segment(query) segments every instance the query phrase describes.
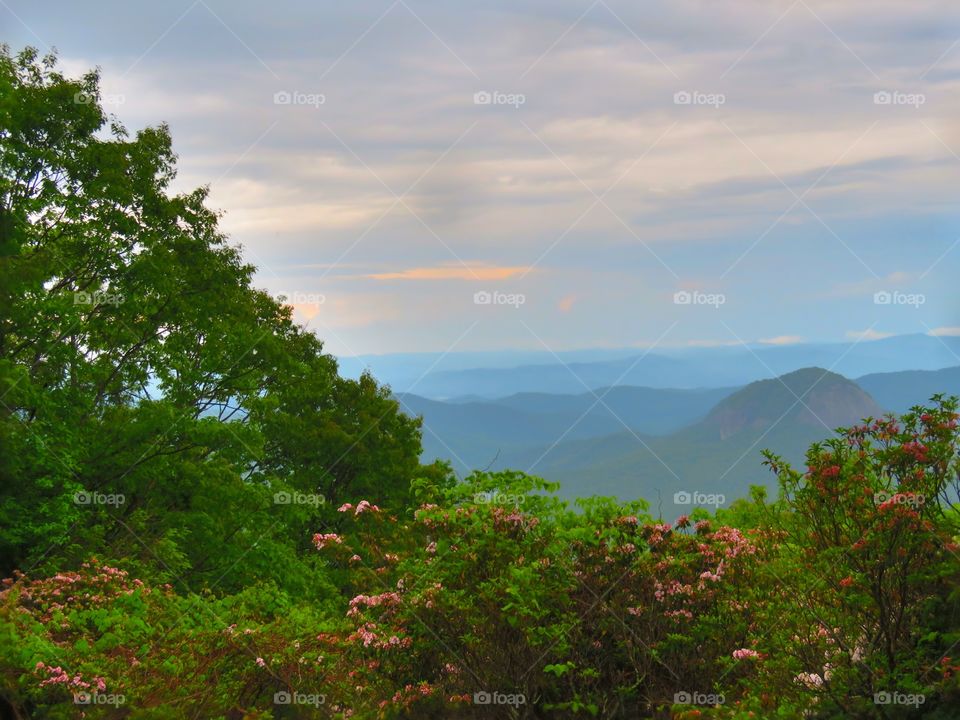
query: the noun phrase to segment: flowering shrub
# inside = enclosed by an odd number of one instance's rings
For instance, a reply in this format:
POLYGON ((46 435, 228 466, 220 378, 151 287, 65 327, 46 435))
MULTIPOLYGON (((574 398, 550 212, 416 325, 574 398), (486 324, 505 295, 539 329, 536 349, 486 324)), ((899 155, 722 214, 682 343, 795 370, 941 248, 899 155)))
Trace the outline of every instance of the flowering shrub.
POLYGON ((720 514, 727 522, 751 518, 739 528, 700 512, 668 522, 650 517, 645 503, 592 498, 572 509, 552 495, 553 485, 517 472, 478 473, 457 484, 416 483, 417 506, 408 512, 383 509, 363 498, 341 504, 335 530, 314 533, 313 551, 337 597, 319 602, 289 597, 268 585, 232 595, 178 595, 169 587, 153 587, 99 561, 37 580, 18 574, 0 593, 0 664, 6 701, 22 716, 73 717, 75 693, 117 693, 126 704, 90 706, 87 716, 122 717, 134 710, 146 717, 324 717, 351 718, 544 717, 807 718, 951 717, 960 705, 957 606, 957 405, 942 400, 930 409, 870 422, 811 448, 805 473, 769 455, 782 486, 781 499, 769 505, 759 491, 750 503, 720 514))
MULTIPOLYGON (((957 497, 957 403, 940 399, 933 409, 917 409, 899 419, 885 417, 848 430, 843 436, 810 448, 807 471, 800 473, 770 453, 767 460, 781 480, 783 508, 772 521, 779 533, 773 560, 762 567, 769 596, 763 605, 760 626, 767 631, 755 639, 769 658, 752 682, 781 707, 789 697, 827 717, 875 717, 890 709, 878 708, 878 698, 913 697, 924 717, 960 702, 949 651, 960 638, 957 626, 957 516, 953 503, 957 497)), ((902 715, 910 708, 896 708, 902 715)))
POLYGON ((298 638, 304 627, 324 627, 323 616, 297 608, 270 607, 276 600, 276 591, 251 591, 220 601, 205 597, 175 595, 170 587, 151 588, 125 572, 93 560, 75 571, 35 580, 22 575, 6 581, 0 596, 0 676, 3 680, 3 696, 19 717, 76 718, 83 712, 85 717, 126 717, 133 708, 149 717, 220 716, 244 708, 271 708, 274 693, 299 686, 305 675, 318 685, 323 684, 316 661, 320 644, 313 633, 298 638))
POLYGON ((605 500, 585 501, 579 514, 540 492, 551 489, 547 483, 515 473, 474 476, 452 490, 427 498, 409 521, 380 518, 387 527, 374 534, 357 528, 355 545, 347 533, 343 543, 323 545, 333 564, 348 565, 362 554, 370 589, 353 596, 345 613, 352 631, 323 636, 334 656, 353 685, 355 708, 387 717, 409 713, 419 716, 482 715, 488 708, 474 704, 490 693, 556 712, 605 716, 654 712, 687 688, 708 689, 730 669, 741 644, 748 635, 747 607, 737 601, 738 592, 751 578, 750 564, 759 550, 740 530, 679 518, 676 524, 653 523, 640 502, 624 508, 605 500), (400 537, 407 549, 398 563, 391 562, 383 549, 364 540, 400 537), (509 506, 484 501, 490 495, 520 500, 509 506))

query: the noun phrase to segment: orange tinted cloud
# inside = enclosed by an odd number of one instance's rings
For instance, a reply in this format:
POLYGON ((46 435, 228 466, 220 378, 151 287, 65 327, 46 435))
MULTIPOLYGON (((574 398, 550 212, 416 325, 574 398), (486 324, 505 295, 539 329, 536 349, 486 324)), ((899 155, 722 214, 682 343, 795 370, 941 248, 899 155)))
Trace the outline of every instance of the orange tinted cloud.
POLYGON ((851 330, 846 332, 846 337, 855 340, 877 340, 891 337, 894 333, 889 333, 876 331, 871 328, 861 331, 851 330))
POLYGON ((566 313, 570 311, 575 303, 577 299, 577 295, 569 295, 559 300, 558 307, 560 311, 566 313))
POLYGON ((498 266, 476 265, 449 265, 449 266, 413 268, 401 271, 371 274, 365 277, 380 280, 502 280, 528 272, 531 268, 527 266, 498 266))
POLYGON ((779 336, 759 340, 760 343, 774 345, 786 345, 795 344, 803 342, 803 338, 799 336, 785 335, 779 336))
POLYGON ((940 337, 946 336, 950 337, 955 336, 960 336, 960 327, 939 327, 932 330, 927 334, 940 337))

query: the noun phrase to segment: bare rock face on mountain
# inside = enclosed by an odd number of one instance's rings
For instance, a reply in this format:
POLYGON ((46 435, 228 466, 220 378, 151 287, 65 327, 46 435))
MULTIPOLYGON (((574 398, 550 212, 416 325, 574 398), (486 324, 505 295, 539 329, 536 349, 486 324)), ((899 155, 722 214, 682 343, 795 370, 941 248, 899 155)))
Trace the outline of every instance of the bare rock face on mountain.
POLYGON ((806 368, 772 379, 754 382, 720 402, 708 415, 700 425, 700 430, 724 440, 745 431, 762 431, 776 424, 809 426, 821 428, 826 432, 842 426, 848 426, 858 423, 865 417, 878 417, 884 412, 870 395, 853 382, 840 375, 818 368, 806 368))

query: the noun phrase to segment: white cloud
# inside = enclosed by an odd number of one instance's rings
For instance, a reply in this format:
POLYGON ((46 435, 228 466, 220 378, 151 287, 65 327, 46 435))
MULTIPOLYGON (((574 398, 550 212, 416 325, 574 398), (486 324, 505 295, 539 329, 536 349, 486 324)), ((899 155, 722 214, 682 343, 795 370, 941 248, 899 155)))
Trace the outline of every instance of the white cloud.
POLYGON ((786 345, 797 344, 803 342, 803 338, 795 335, 782 335, 774 337, 759 340, 760 343, 774 345, 786 345))
POLYGON ((893 336, 893 333, 886 333, 870 329, 864 330, 848 330, 845 335, 848 339, 857 340, 877 340, 887 338, 893 336))
POLYGON ((701 339, 694 339, 686 341, 686 346, 691 347, 700 347, 704 348, 717 347, 723 347, 742 346, 741 342, 736 340, 732 341, 723 340, 701 339))
POLYGON ((853 282, 846 282, 838 284, 826 293, 823 297, 868 297, 881 290, 891 290, 903 288, 919 279, 921 273, 917 271, 910 272, 906 271, 894 271, 882 277, 865 279, 853 282))
MULTIPOLYGON (((212 183, 210 205, 224 212, 222 226, 261 269, 260 282, 332 293, 322 308, 297 308, 297 317, 327 324, 363 353, 444 347, 460 333, 471 306, 446 282, 385 282, 466 277, 456 259, 485 259, 492 282, 509 280, 530 297, 523 323, 572 345, 625 346, 637 337, 658 338, 673 307, 657 305, 679 278, 697 278, 695 289, 734 287, 724 313, 771 347, 842 335, 847 327, 868 326, 875 291, 912 290, 930 266, 927 323, 943 322, 947 292, 938 294, 934 282, 956 270, 960 253, 943 255, 956 215, 954 192, 960 167, 946 145, 959 149, 960 51, 948 52, 957 22, 945 20, 941 0, 849 0, 844 3, 808 0, 777 20, 787 7, 694 0, 599 4, 587 12, 576 0, 520 4, 495 0, 453 12, 436 2, 417 9, 428 30, 400 4, 384 15, 370 4, 280 0, 268 6, 223 5, 216 19, 200 4, 159 41, 149 28, 176 21, 162 5, 132 11, 119 0, 99 2, 94 21, 78 5, 52 0, 44 10, 23 7, 22 20, 50 43, 67 49, 66 71, 73 74, 101 65, 104 91, 125 97, 113 111, 131 130, 168 121, 179 158, 175 191, 212 183), (482 89, 525 94, 523 107, 477 107, 472 94, 482 89), (878 89, 927 94, 922 109, 874 105, 878 89), (324 94, 322 106, 274 105, 274 93, 282 90, 324 94), (678 90, 725 94, 720 107, 674 104, 678 90), (542 268, 518 278, 515 268, 542 268), (850 49, 882 79, 876 81, 850 49), (394 199, 416 183, 401 205, 394 199), (787 326, 799 335, 775 335, 787 326)), ((522 323, 481 325, 468 339, 503 347, 530 341, 522 323)), ((722 336, 710 314, 683 313, 676 340, 722 336)), ((15 46, 37 41, 15 24, 8 39, 15 46)), ((847 331, 847 338, 879 339, 888 333, 847 331)), ((693 339, 691 345, 721 345, 722 341, 693 339)), ((939 328, 931 334, 954 335, 957 328, 939 328)))

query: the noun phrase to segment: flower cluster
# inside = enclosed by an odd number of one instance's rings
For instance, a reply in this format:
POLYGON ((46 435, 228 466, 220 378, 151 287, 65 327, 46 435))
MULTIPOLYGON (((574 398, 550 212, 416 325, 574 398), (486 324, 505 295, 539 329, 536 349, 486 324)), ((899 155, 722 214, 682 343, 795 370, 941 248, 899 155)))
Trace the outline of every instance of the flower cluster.
POLYGON ((324 533, 326 534, 316 533, 313 537, 313 542, 319 551, 331 543, 336 544, 342 544, 343 540, 341 536, 335 533, 324 533))
POLYGON ((105 680, 101 677, 94 677, 89 682, 84 680, 81 673, 76 673, 72 676, 59 666, 49 666, 41 661, 36 663, 35 671, 39 673, 46 673, 48 676, 39 683, 39 687, 51 685, 62 685, 73 689, 84 690, 88 690, 92 687, 99 691, 107 690, 105 680))

